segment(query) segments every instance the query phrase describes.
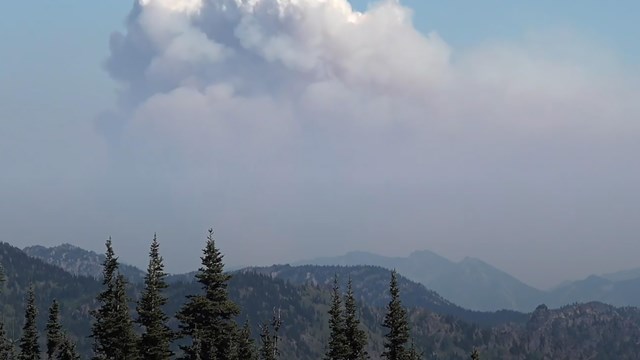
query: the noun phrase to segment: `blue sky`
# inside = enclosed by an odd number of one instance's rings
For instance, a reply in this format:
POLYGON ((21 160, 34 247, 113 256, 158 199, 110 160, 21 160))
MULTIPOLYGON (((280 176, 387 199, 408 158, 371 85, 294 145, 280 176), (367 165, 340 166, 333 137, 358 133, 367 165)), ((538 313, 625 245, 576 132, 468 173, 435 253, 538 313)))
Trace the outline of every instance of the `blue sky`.
MULTIPOLYGON (((262 43, 246 36, 244 46, 253 53, 237 63, 224 63, 216 45, 195 37, 184 43, 209 52, 197 55, 214 62, 205 67, 191 58, 194 47, 184 46, 178 60, 166 55, 172 47, 133 52, 140 40, 125 30, 131 1, 83 1, 7 2, 0 14, 0 167, 5 175, 0 178, 0 239, 22 245, 70 242, 98 251, 107 235, 120 239, 125 261, 143 265, 149 233, 194 240, 166 245, 175 254, 168 262, 171 271, 187 271, 200 248, 199 237, 210 224, 235 242, 228 247, 230 263, 290 261, 360 249, 403 255, 415 249, 430 249, 455 259, 474 254, 541 287, 594 272, 607 272, 636 266, 638 201, 636 148, 635 103, 640 55, 637 1, 563 1, 443 1, 405 0, 400 3, 413 10, 413 24, 424 36, 416 38, 407 24, 388 25, 391 18, 378 14, 370 31, 387 38, 406 41, 384 45, 365 37, 331 39, 337 46, 317 49, 304 40, 289 49, 280 42, 262 43), (555 280, 538 271, 535 258, 512 258, 513 250, 543 255, 551 245, 567 250, 581 248, 570 267, 551 255, 549 269, 555 280), (117 145, 96 126, 96 118, 113 109, 128 128, 117 145), (121 75, 140 58, 158 66, 147 83, 121 75), (306 122, 276 122, 268 127, 245 118, 247 108, 273 118, 303 117, 306 122), (308 83, 308 67, 323 70, 336 65, 338 78, 308 83), (257 236, 291 250, 263 256, 257 236), (240 119, 236 124, 206 122, 220 113, 240 119), (109 49, 109 37, 120 31, 121 48, 109 49), (118 104, 116 94, 125 84, 135 90, 118 93, 132 108, 118 104), (326 63, 318 66, 306 55, 317 50, 326 63), (189 112, 208 100, 221 106, 189 112), (400 234, 404 240, 390 246, 385 238, 400 234), (217 140, 203 146, 202 134, 211 134, 217 140), (181 110, 195 119, 193 124, 185 124, 181 110), (204 152, 212 156, 193 159, 192 152, 204 152), (603 253, 615 261, 595 261, 603 253), (347 99, 343 108, 332 95, 347 99), (334 122, 316 120, 319 113, 334 122), (603 241, 616 230, 616 240, 603 241), (255 84, 246 73, 256 71, 255 84), (443 41, 426 35, 435 31, 443 41), (122 76, 120 85, 110 78, 122 76)), ((286 28, 258 23, 243 35, 257 29, 268 35, 286 28)), ((166 27, 160 22, 146 30, 149 38, 166 27)), ((217 30, 189 24, 184 33, 217 30)), ((368 10, 367 1, 353 0, 356 10, 368 10)))
MULTIPOLYGON (((91 93, 103 104, 109 96, 113 85, 100 66, 108 54, 107 40, 111 32, 121 27, 131 6, 130 1, 121 1, 107 2, 60 2, 46 1, 35 5, 29 2, 13 1, 4 5, 4 10, 0 15, 0 38, 3 48, 3 60, 0 74, 3 79, 9 79, 12 89, 17 85, 33 90, 32 86, 20 84, 20 80, 47 89, 70 79, 91 89, 91 93)), ((640 44, 637 40, 640 32, 637 22, 637 15, 640 11, 640 2, 629 0, 622 0, 608 5, 598 0, 572 1, 508 1, 504 0, 472 1, 445 1, 403 0, 403 4, 413 9, 416 27, 425 32, 436 31, 455 48, 470 47, 486 41, 520 39, 529 32, 556 28, 573 30, 601 45, 612 48, 625 63, 637 64, 640 59, 640 44)), ((365 0, 351 0, 357 10, 366 10, 370 2, 365 0)), ((3 96, 8 96, 8 81, 3 81, 3 96)))
MULTIPOLYGON (((0 93, 7 103, 23 103, 36 101, 47 107, 64 106, 87 106, 85 114, 111 105, 114 85, 100 66, 108 55, 108 37, 115 29, 120 29, 131 6, 129 1, 98 2, 46 1, 35 5, 29 2, 14 1, 4 5, 5 10, 0 15, 0 41, 2 45, 2 57, 0 93), (78 104, 75 99, 81 95, 84 103, 78 104), (63 83, 69 85, 61 89, 63 83)), ((636 40, 640 34, 636 16, 640 11, 640 2, 623 0, 610 5, 598 0, 572 1, 507 1, 503 0, 473 1, 441 1, 403 0, 403 4, 413 9, 415 26, 423 32, 435 31, 456 49, 469 48, 488 41, 518 41, 530 32, 554 29, 567 29, 574 31, 598 44, 612 49, 623 62, 634 65, 640 61, 640 43, 636 40)), ((353 7, 362 11, 367 9, 371 2, 364 0, 352 0, 353 7)))

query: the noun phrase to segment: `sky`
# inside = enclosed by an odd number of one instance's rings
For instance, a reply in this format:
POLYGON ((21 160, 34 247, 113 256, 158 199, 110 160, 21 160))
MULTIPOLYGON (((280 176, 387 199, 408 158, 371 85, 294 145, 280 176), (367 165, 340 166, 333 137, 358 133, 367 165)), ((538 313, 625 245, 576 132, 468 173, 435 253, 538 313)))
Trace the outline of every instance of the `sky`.
POLYGON ((70 243, 99 252, 109 235, 122 261, 144 267, 150 238, 157 231, 169 272, 194 270, 209 227, 213 227, 228 265, 280 263, 359 250, 402 256, 424 248, 458 261, 467 255, 485 260, 538 288, 593 274, 639 267, 640 197, 640 132, 639 31, 634 18, 640 9, 637 1, 618 1, 613 5, 595 1, 461 1, 265 0, 144 0, 103 2, 7 2, 0 13, 0 221, 0 240, 19 246, 70 243))

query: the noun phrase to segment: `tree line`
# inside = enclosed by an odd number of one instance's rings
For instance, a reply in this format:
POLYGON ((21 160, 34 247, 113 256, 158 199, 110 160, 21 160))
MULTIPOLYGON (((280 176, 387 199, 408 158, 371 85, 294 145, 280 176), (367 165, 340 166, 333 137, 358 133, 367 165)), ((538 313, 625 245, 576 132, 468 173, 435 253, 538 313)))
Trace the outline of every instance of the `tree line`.
MULTIPOLYGON (((211 228, 201 258, 201 265, 195 276, 201 287, 200 293, 188 295, 175 317, 178 322, 177 332, 169 327, 170 317, 162 310, 167 302, 165 291, 168 286, 158 240, 154 234, 149 253, 149 262, 143 288, 133 313, 129 306, 131 300, 127 294, 127 280, 119 271, 119 262, 114 252, 110 237, 106 242, 106 250, 102 274, 102 290, 96 297, 97 309, 92 311, 93 321, 91 329, 93 360, 165 360, 177 357, 187 360, 276 360, 280 357, 278 333, 283 321, 275 309, 273 318, 261 324, 258 344, 253 338, 247 321, 241 327, 236 321, 242 310, 229 298, 227 288, 231 275, 224 271, 223 255, 216 246, 211 228), (173 342, 179 343, 179 354, 174 353, 173 342)), ((329 335, 324 360, 369 360, 367 334, 361 327, 351 279, 347 281, 346 294, 341 293, 339 280, 336 274, 333 285, 329 313, 329 335)), ((382 325, 386 330, 381 357, 390 360, 417 360, 423 358, 411 340, 406 308, 402 307, 396 272, 392 271, 389 289, 390 298, 382 325)), ((25 300, 25 321, 17 347, 9 340, 0 319, 0 360, 41 360, 39 334, 36 323, 35 289, 31 285, 25 300)), ((80 360, 75 343, 66 333, 59 322, 59 305, 55 299, 50 306, 46 328, 46 360, 80 360)), ((5 279, 0 266, 0 286, 5 279)), ((478 359, 478 354, 475 350, 471 358, 478 359)))

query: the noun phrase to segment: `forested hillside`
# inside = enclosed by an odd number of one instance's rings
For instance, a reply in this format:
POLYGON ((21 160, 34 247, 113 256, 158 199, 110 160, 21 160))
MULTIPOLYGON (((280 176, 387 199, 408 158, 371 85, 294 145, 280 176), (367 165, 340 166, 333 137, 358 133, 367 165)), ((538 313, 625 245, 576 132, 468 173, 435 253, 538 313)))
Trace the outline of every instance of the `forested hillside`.
MULTIPOLYGON (((640 355, 640 312, 635 308, 618 308, 597 303, 578 304, 554 310, 541 306, 531 314, 507 313, 475 313, 462 309, 422 286, 398 276, 398 288, 402 305, 406 309, 411 341, 423 359, 468 359, 471 352, 476 348, 483 359, 637 359, 640 355)), ((365 349, 372 359, 380 359, 387 342, 388 329, 383 327, 389 301, 389 270, 373 267, 303 267, 276 266, 268 268, 254 268, 232 273, 228 283, 229 299, 238 306, 239 312, 231 318, 240 327, 247 321, 257 351, 263 346, 261 332, 271 329, 269 340, 277 333, 279 359, 317 360, 323 358, 333 337, 330 312, 334 298, 333 280, 337 274, 340 294, 345 294, 347 281, 351 277, 360 328, 366 335, 365 349), (275 317, 283 323, 276 333, 268 325, 275 317)), ((73 275, 59 268, 30 257, 15 247, 3 242, 0 246, 0 260, 7 280, 0 298, 7 337, 16 343, 22 334, 25 297, 30 285, 34 286, 40 336, 40 349, 45 350, 45 326, 47 310, 54 298, 59 301, 62 326, 77 344, 80 355, 88 359, 92 354, 92 325, 96 321, 91 311, 100 308, 101 302, 95 299, 105 286, 94 278, 73 275)), ((161 307, 167 315, 167 326, 173 330, 181 329, 185 318, 175 315, 184 312, 185 304, 203 291, 201 281, 175 282, 163 291, 168 301, 161 307)), ((127 289, 131 299, 128 312, 134 320, 144 286, 130 284, 127 289)), ((182 353, 180 346, 191 346, 193 338, 184 336, 172 342, 171 349, 176 355, 182 353)), ((145 328, 132 323, 135 337, 144 334, 145 328)))

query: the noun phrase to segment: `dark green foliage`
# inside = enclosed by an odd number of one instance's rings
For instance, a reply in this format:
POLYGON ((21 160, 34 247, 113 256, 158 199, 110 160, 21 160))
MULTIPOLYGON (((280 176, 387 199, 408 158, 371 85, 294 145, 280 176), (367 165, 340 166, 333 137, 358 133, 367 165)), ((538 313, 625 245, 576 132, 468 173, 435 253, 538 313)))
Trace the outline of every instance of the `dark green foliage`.
POLYGON ((22 336, 20 339, 20 354, 19 356, 20 360, 40 360, 40 350, 38 342, 38 333, 36 320, 37 316, 37 309, 35 303, 35 291, 33 286, 31 286, 27 294, 25 309, 25 320, 23 328, 22 336))
POLYGON ((59 348, 62 342, 63 338, 62 328, 59 322, 59 305, 57 301, 53 300, 51 307, 49 309, 49 314, 48 321, 46 327, 46 335, 47 359, 51 360, 55 358, 55 355, 59 348))
MULTIPOLYGON (((274 265, 269 267, 251 268, 256 272, 271 276, 272 275, 296 285, 305 285, 308 281, 308 275, 312 273, 315 283, 330 285, 336 273, 341 278, 351 277, 353 281, 353 288, 355 296, 364 304, 371 307, 386 307, 388 303, 388 296, 385 296, 389 286, 389 277, 390 271, 384 268, 372 266, 321 266, 305 265, 301 266, 279 265, 274 265)), ((398 273, 398 286, 402 293, 403 305, 408 308, 427 308, 436 313, 447 315, 451 315, 471 323, 475 323, 485 326, 493 326, 508 323, 525 323, 530 317, 526 314, 504 310, 496 312, 483 312, 467 310, 453 304, 425 286, 409 280, 398 273)))
POLYGON ((242 329, 238 332, 236 348, 237 358, 239 360, 257 360, 258 356, 257 355, 254 341, 251 337, 251 331, 250 326, 248 321, 246 321, 242 329))
MULTIPOLYGON (((88 337, 91 327, 91 317, 90 310, 95 307, 94 300, 101 287, 100 282, 93 278, 72 275, 58 267, 50 265, 40 260, 29 257, 19 249, 8 244, 0 242, 0 263, 3 264, 7 280, 4 286, 4 290, 0 295, 0 318, 4 323, 4 328, 9 338, 14 341, 19 338, 24 316, 24 301, 31 283, 35 284, 37 308, 40 314, 46 314, 51 304, 52 299, 57 299, 60 305, 60 317, 62 326, 74 336, 79 351, 85 359, 89 357, 92 339, 88 337)), ((44 330, 47 320, 47 316, 38 316, 38 328, 44 330)), ((43 340, 41 344, 44 359, 45 344, 43 340)))
POLYGON ((93 313, 95 319, 91 335, 94 341, 94 360, 130 360, 137 359, 136 339, 128 305, 128 297, 126 291, 126 279, 118 273, 118 263, 111 245, 111 238, 106 243, 107 250, 105 260, 103 264, 103 291, 97 295, 97 299, 101 307, 93 313))
POLYGON ((345 329, 345 324, 342 306, 342 298, 337 273, 334 277, 332 292, 332 299, 331 306, 328 312, 329 316, 329 322, 330 334, 328 346, 324 359, 327 360, 341 360, 346 359, 349 352, 348 344, 345 329))
POLYGON ((389 291, 391 296, 391 299, 387 307, 387 312, 384 319, 383 326, 389 330, 385 335, 383 358, 390 360, 406 360, 408 357, 408 352, 406 346, 409 340, 409 329, 407 317, 407 313, 401 303, 397 279, 397 275, 394 270, 391 274, 391 278, 389 291))
POLYGON ((360 322, 357 311, 357 307, 353 289, 352 279, 349 278, 347 286, 347 291, 345 297, 345 301, 344 324, 348 350, 346 360, 363 360, 369 358, 366 348, 368 342, 366 333, 360 326, 360 322))
POLYGON ((234 346, 233 342, 237 327, 234 319, 240 312, 239 308, 228 296, 227 286, 231 277, 224 272, 223 256, 216 247, 212 229, 210 229, 201 260, 202 265, 195 277, 205 294, 199 295, 189 295, 187 301, 176 315, 180 323, 181 336, 191 338, 191 345, 181 346, 187 358, 193 358, 198 351, 201 359, 232 360, 234 353, 234 346), (200 351, 195 350, 196 338, 199 342, 200 351))
POLYGON ((173 337, 173 333, 167 324, 169 318, 164 312, 163 308, 166 304, 167 300, 163 292, 168 287, 165 281, 166 275, 164 271, 163 259, 159 253, 159 245, 155 234, 150 248, 149 259, 149 263, 142 293, 137 306, 138 317, 135 321, 142 326, 144 330, 139 345, 139 350, 140 358, 146 360, 162 360, 171 358, 173 354, 170 348, 171 341, 173 337))
MULTIPOLYGON (((420 302, 426 290, 414 291, 411 283, 397 276, 399 290, 410 321, 416 349, 429 349, 424 359, 469 360, 470 349, 477 348, 483 358, 508 360, 590 358, 623 360, 640 358, 637 341, 640 337, 640 310, 633 308, 617 308, 598 303, 574 304, 557 310, 540 308, 533 314, 522 314, 529 322, 505 324, 502 313, 482 313, 483 319, 500 318, 501 327, 490 327, 488 321, 479 326, 447 314, 437 303, 420 302)), ((389 284, 388 273, 381 269, 369 267, 340 268, 332 267, 281 267, 261 275, 246 270, 235 273, 228 286, 229 298, 242 307, 244 319, 264 319, 270 317, 274 308, 281 308, 287 323, 281 329, 278 338, 281 359, 312 360, 321 359, 325 351, 331 302, 331 283, 336 272, 341 276, 353 275, 354 297, 363 303, 358 313, 361 326, 370 341, 366 349, 371 354, 381 354, 386 328, 379 326, 386 313, 382 306, 390 300, 380 301, 382 292, 389 284), (285 282, 283 274, 294 276, 292 282, 285 282)), ((72 276, 39 260, 26 257, 19 249, 0 242, 0 263, 4 264, 8 280, 0 297, 0 310, 9 338, 18 338, 20 333, 21 319, 24 309, 23 301, 30 282, 36 284, 36 304, 40 313, 44 313, 54 297, 60 302, 61 320, 77 343, 80 355, 85 359, 91 353, 86 346, 81 345, 89 331, 89 310, 96 305, 90 299, 100 291, 100 283, 94 279, 72 276)), ((169 300, 166 308, 167 314, 174 314, 180 307, 186 294, 198 294, 200 283, 174 283, 165 291, 169 300)), ((233 334, 234 356, 238 356, 240 330, 233 334)), ((251 330, 257 334, 261 333, 258 324, 250 322, 251 330)), ((40 317, 38 327, 44 329, 46 317, 40 317)), ((141 289, 133 288, 129 294, 141 293, 141 289)), ((197 350, 193 359, 203 359, 197 350)), ((410 344, 407 349, 408 356, 412 356, 410 344)), ((347 303, 345 297, 345 325, 347 303)))
POLYGON ((58 360, 80 360, 80 357, 77 351, 75 343, 67 336, 64 336, 60 344, 59 350, 55 359, 58 360))
POLYGON ((474 360, 480 360, 480 357, 479 353, 477 349, 474 349, 470 356, 471 359, 474 360))
POLYGON ((279 342, 280 338, 279 333, 282 325, 280 309, 276 312, 274 309, 272 320, 270 324, 264 323, 260 326, 261 330, 260 341, 261 339, 261 346, 259 354, 260 356, 260 360, 275 360, 280 357, 279 342))
POLYGON ((14 348, 11 342, 8 338, 2 321, 0 317, 0 360, 12 360, 13 358, 14 348))
POLYGON ((260 360, 277 360, 277 348, 276 348, 270 331, 269 324, 265 323, 261 325, 261 332, 260 336, 261 344, 259 356, 260 360))
POLYGON ((406 355, 405 359, 410 360, 420 360, 422 359, 422 355, 417 349, 415 346, 415 345, 412 341, 411 345, 407 351, 407 355, 406 355))
MULTIPOLYGON (((4 326, 3 319, 0 313, 0 360, 12 360, 14 351, 13 345, 7 336, 4 326)), ((4 274, 4 270, 1 264, 0 267, 0 293, 1 293, 6 279, 4 274)))

